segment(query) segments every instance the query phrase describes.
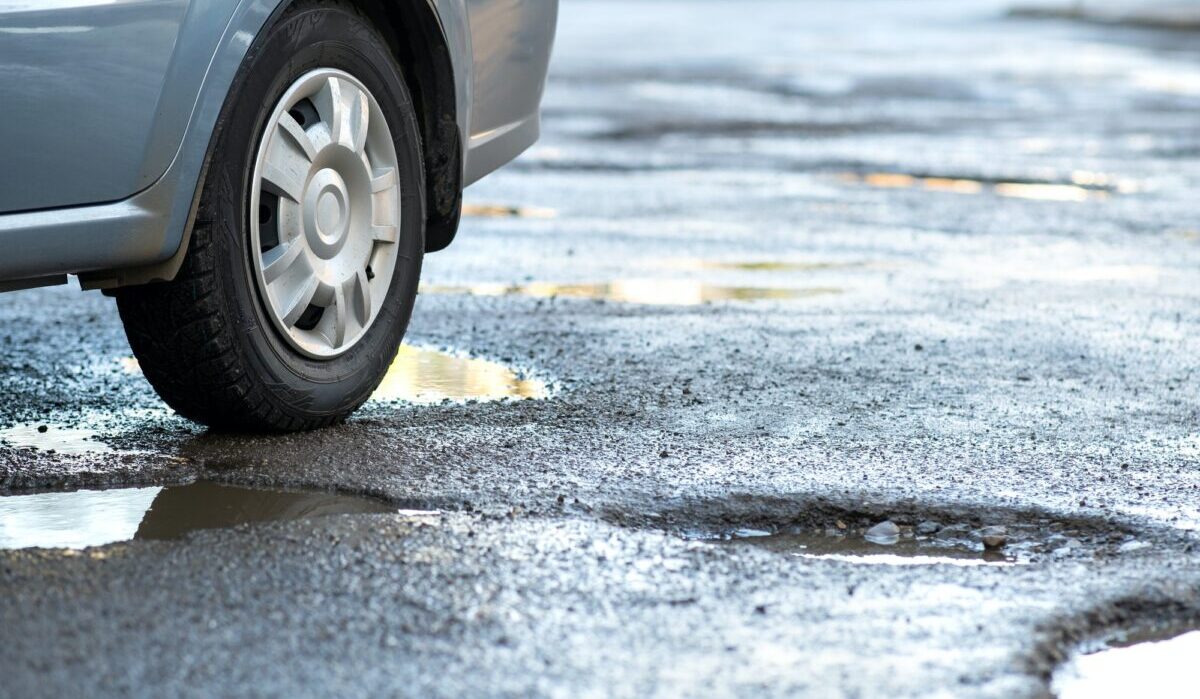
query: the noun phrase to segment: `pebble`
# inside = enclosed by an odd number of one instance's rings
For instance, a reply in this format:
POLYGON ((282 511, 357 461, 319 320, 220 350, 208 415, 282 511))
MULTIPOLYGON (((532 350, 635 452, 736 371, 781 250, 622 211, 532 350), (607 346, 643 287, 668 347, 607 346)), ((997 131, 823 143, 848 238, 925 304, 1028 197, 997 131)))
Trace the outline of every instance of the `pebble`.
POLYGON ((773 533, 767 530, 748 528, 741 528, 730 532, 730 537, 735 539, 756 538, 769 536, 773 533))
POLYGON ((864 537, 868 542, 884 545, 890 545, 894 544, 898 541, 900 533, 899 527, 890 520, 879 523, 867 530, 864 537))
POLYGON ((941 529, 941 525, 938 522, 927 520, 921 522, 917 525, 915 530, 918 535, 931 535, 937 532, 941 529))
POLYGON ((1002 548, 1008 543, 1008 534, 1007 529, 1003 526, 987 526, 977 531, 976 534, 983 543, 986 549, 997 549, 1002 548))
POLYGON ((969 533, 969 528, 965 525, 959 523, 954 525, 948 525, 937 531, 937 539, 953 539, 966 537, 969 533))

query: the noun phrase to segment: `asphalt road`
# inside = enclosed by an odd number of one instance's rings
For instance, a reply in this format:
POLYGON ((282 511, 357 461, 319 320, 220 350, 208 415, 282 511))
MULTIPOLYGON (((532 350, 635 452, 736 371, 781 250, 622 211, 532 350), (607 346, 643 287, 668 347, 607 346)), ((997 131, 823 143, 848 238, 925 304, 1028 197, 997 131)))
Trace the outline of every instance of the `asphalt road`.
POLYGON ((208 434, 165 411, 135 369, 111 300, 63 287, 0 296, 0 427, 47 425, 49 436, 89 428, 101 451, 0 446, 0 487, 6 493, 188 483, 197 480, 363 494, 431 514, 352 514, 198 531, 178 540, 139 540, 93 548, 0 550, 0 694, 11 696, 655 696, 1046 697, 1052 669, 1077 643, 1119 630, 1200 625, 1200 392, 1197 387, 1200 352, 1200 52, 1193 34, 1008 17, 1003 2, 677 2, 564 0, 542 142, 510 167, 467 191, 471 215, 450 250, 430 256, 408 341, 499 361, 549 387, 546 399, 430 404, 374 403, 340 428, 283 438, 208 434), (740 530, 815 532, 848 543, 885 518, 907 528, 931 521, 963 534, 990 524, 1009 528, 1009 565, 894 565, 710 540, 740 530))

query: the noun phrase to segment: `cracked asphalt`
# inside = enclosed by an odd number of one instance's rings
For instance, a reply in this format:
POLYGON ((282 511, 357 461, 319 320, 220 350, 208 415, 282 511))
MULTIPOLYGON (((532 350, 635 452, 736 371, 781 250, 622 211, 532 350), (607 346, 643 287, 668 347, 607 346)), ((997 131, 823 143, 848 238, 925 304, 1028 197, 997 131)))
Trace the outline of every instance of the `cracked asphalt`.
POLYGON ((198 531, 180 541, 132 541, 93 548, 0 550, 0 696, 646 696, 1049 697, 1051 671, 1079 643, 1119 629, 1200 626, 1200 391, 1200 225, 1196 204, 1200 181, 1200 52, 1193 34, 1009 16, 1004 1, 564 1, 540 144, 466 193, 473 210, 449 250, 429 256, 408 342, 496 359, 551 386, 548 399, 419 405, 373 402, 343 427, 291 436, 212 435, 168 413, 135 370, 111 299, 65 287, 0 295, 0 425, 91 426, 105 451, 72 455, 0 443, 0 489, 5 494, 214 480, 248 485, 338 490, 440 515, 357 514, 198 531), (898 524, 1003 525, 1033 548, 1016 566, 871 565, 706 541, 695 532, 804 529, 854 532, 888 518, 898 524), (790 297, 744 291, 790 289, 790 297))

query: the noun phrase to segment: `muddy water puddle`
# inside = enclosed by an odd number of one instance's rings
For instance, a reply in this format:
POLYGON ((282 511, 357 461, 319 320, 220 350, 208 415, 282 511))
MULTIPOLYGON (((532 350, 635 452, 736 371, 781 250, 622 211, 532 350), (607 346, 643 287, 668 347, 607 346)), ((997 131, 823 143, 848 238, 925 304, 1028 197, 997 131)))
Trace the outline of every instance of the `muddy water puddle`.
POLYGON ((527 218, 550 219, 557 217, 557 212, 553 209, 542 207, 479 203, 464 203, 462 207, 462 215, 467 217, 490 218, 527 218))
POLYGON ((1082 202, 1099 199, 1105 199, 1115 192, 1131 190, 1132 186, 1126 183, 1110 183, 1107 177, 1094 173, 1078 173, 1068 182, 1011 181, 920 175, 892 172, 874 172, 870 173, 841 173, 836 177, 843 182, 884 189, 919 189, 927 191, 960 194, 990 194, 1001 197, 1057 202, 1082 202))
POLYGON ((1200 631, 1178 628, 1166 628, 1119 636, 1109 639, 1098 647, 1085 648, 1057 670, 1053 675, 1052 689, 1057 699, 1125 699, 1131 697, 1154 697, 1158 699, 1191 699, 1200 695, 1200 667, 1195 662, 1200 656, 1200 631))
POLYGON ((487 401, 507 399, 544 399, 551 393, 546 383, 538 379, 523 376, 504 364, 490 360, 460 356, 437 350, 403 345, 383 381, 372 396, 373 401, 403 401, 420 404, 432 404, 444 401, 487 401))
POLYGON ((715 535, 698 534, 687 537, 717 545, 734 547, 751 546, 802 559, 831 560, 864 565, 907 566, 922 565, 983 566, 993 565, 1014 565, 1022 562, 1018 550, 990 549, 965 537, 916 536, 909 531, 879 536, 866 532, 812 531, 801 530, 777 532, 753 529, 739 529, 715 535))
MULTIPOLYGON (((500 362, 466 356, 450 351, 418 346, 402 345, 383 380, 371 397, 371 401, 402 401, 419 404, 433 404, 445 401, 490 401, 506 399, 543 399, 549 396, 550 390, 546 382, 528 376, 500 362)), ((141 373, 135 358, 128 357, 119 360, 123 372, 131 374, 141 373)))
POLYGON ((662 268, 692 271, 715 271, 769 273, 805 273, 859 269, 882 264, 875 261, 836 261, 814 260, 731 260, 696 258, 671 258, 658 263, 662 268))
MULTIPOLYGON (((202 481, 188 485, 42 493, 0 497, 0 549, 15 549, 32 547, 77 549, 131 540, 167 540, 180 538, 192 531, 230 527, 250 523, 298 520, 331 515, 397 513, 397 509, 375 499, 333 493, 259 489, 202 481)), ((436 516, 436 512, 398 511, 409 516, 436 516)))
POLYGON ((81 456, 98 456, 116 454, 146 454, 143 450, 130 447, 128 443, 118 447, 113 445, 128 441, 129 435, 150 433, 165 434, 167 422, 174 422, 176 427, 186 430, 185 423, 179 422, 170 409, 162 408, 107 410, 90 409, 74 414, 53 414, 39 420, 15 425, 0 429, 0 445, 52 455, 81 456))
MULTIPOLYGON (((393 361, 384 379, 371 397, 371 402, 382 403, 397 401, 426 405, 445 402, 494 401, 509 399, 546 399, 552 392, 544 380, 524 375, 518 370, 499 362, 459 355, 448 351, 403 345, 393 361)), ((89 410, 75 416, 61 414, 0 429, 0 445, 51 455, 90 457, 152 453, 143 449, 146 434, 193 433, 197 428, 164 406, 156 409, 89 410)), ((116 360, 121 372, 129 376, 141 375, 141 370, 135 357, 124 357, 116 360)))
POLYGON ((99 430, 86 427, 71 427, 55 424, 28 423, 14 426, 0 430, 0 442, 19 448, 36 450, 51 454, 81 455, 114 453, 114 448, 99 440, 99 430))
POLYGON ((725 301, 740 302, 775 300, 792 300, 840 294, 844 291, 836 287, 804 287, 728 286, 684 279, 629 279, 600 283, 565 284, 542 282, 520 284, 422 285, 421 292, 431 294, 461 294, 477 296, 523 296, 537 298, 577 298, 646 305, 693 306, 725 301))

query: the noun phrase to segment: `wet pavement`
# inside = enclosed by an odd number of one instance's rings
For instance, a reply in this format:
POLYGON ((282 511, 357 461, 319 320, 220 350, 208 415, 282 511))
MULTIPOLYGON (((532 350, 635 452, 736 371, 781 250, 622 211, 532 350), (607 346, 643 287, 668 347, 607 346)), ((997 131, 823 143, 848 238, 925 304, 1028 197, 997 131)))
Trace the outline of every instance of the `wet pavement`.
POLYGON ((150 499, 196 483, 346 497, 384 510, 301 518, 267 516, 185 527, 175 539, 129 537, 159 507, 126 502, 123 529, 99 547, 0 550, 0 675, 13 695, 336 696, 857 696, 1041 697, 1059 688, 1055 668, 1113 636, 1169 625, 1178 635, 1200 627, 1200 390, 1200 217, 1200 49, 1194 34, 1013 16, 1005 2, 628 2, 564 0, 542 142, 510 167, 468 190, 465 224, 452 248, 426 258, 424 286, 394 381, 345 426, 297 436, 212 435, 164 410, 135 367, 110 299, 63 288, 0 295, 0 489, 0 527, 10 502, 78 489, 150 499))

